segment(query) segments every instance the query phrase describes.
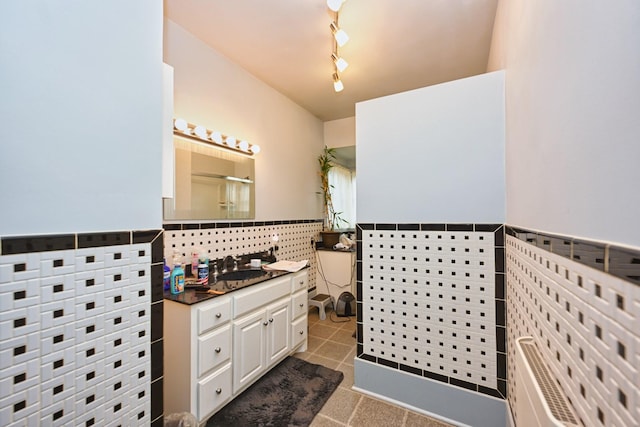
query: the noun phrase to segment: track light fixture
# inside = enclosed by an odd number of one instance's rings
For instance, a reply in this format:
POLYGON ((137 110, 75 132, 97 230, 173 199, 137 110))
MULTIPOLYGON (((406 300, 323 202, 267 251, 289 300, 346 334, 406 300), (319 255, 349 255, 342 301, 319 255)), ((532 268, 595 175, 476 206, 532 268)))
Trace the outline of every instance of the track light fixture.
POLYGON ((340 47, 344 46, 348 41, 349 37, 346 32, 338 27, 335 21, 332 21, 330 25, 331 30, 338 45, 340 47))
POLYGON ((346 33, 346 32, 338 27, 339 11, 345 0, 327 0, 327 5, 330 10, 334 12, 335 16, 331 22, 330 27, 333 37, 333 50, 331 56, 334 68, 333 78, 334 88, 335 92, 340 92, 345 88, 338 73, 344 71, 349 65, 345 59, 339 56, 338 48, 344 46, 350 38, 346 33))
POLYGON ((334 87, 335 92, 341 92, 344 88, 344 86, 337 73, 334 73, 333 75, 334 87))

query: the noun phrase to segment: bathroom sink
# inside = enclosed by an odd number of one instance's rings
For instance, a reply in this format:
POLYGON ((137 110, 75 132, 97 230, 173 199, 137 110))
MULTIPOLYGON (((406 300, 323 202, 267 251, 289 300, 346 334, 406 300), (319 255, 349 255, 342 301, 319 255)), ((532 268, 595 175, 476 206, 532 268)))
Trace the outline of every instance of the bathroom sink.
POLYGON ((248 269, 244 270, 231 271, 223 274, 218 275, 217 280, 220 281, 237 281, 248 280, 257 278, 271 274, 268 272, 266 272, 260 269, 248 269))

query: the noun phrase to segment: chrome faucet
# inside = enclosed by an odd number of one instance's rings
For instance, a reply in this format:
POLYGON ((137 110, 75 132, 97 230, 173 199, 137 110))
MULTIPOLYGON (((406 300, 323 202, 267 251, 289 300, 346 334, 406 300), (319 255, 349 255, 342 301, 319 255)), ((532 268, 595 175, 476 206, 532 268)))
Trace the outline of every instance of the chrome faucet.
POLYGON ((228 273, 227 262, 229 259, 233 261, 233 271, 237 271, 238 269, 238 260, 235 256, 231 255, 227 255, 223 260, 222 265, 222 274, 228 273))

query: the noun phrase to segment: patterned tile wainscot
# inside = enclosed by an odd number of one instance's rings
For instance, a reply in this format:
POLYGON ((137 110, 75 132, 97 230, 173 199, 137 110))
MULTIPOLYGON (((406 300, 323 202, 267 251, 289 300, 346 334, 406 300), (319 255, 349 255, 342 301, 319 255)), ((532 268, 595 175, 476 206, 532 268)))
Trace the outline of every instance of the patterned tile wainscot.
MULTIPOLYGON (((507 227, 506 248, 507 255, 508 353, 509 379, 515 379, 515 340, 521 336, 532 336, 553 374, 569 399, 583 425, 629 426, 637 425, 640 418, 640 252, 599 243, 543 234, 507 227)), ((513 415, 517 423, 515 383, 509 380, 509 400, 513 415)))
POLYGON ((466 389, 501 398, 506 397, 506 346, 504 284, 504 227, 500 224, 359 224, 357 229, 358 249, 358 348, 357 353, 359 358, 466 389))
POLYGON ((288 220, 286 221, 252 222, 218 223, 168 223, 164 225, 165 231, 165 242, 164 255, 167 262, 171 262, 173 251, 177 249, 186 260, 190 259, 190 253, 195 248, 202 248, 206 250, 211 260, 223 258, 227 255, 242 255, 266 251, 277 245, 278 249, 275 253, 278 260, 286 259, 295 261, 308 260, 311 267, 309 277, 309 290, 314 290, 316 281, 315 277, 316 265, 315 248, 311 243, 312 239, 317 242, 319 233, 322 229, 322 222, 318 220, 288 220))
POLYGON ((2 237, 0 262, 0 426, 29 425, 61 426, 65 425, 146 426, 162 426, 162 230, 135 231, 16 237, 2 237))

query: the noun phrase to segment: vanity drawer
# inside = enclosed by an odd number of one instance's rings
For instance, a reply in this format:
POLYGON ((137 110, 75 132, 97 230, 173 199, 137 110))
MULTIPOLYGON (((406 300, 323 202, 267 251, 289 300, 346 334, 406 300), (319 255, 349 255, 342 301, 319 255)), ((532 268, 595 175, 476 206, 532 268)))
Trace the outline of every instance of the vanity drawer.
POLYGON ((307 290, 308 288, 308 276, 306 272, 305 270, 305 272, 296 274, 296 275, 291 278, 291 283, 292 285, 291 292, 294 293, 303 289, 307 290))
POLYGON ((223 369, 198 382, 198 412, 197 419, 201 422, 210 416, 211 414, 219 409, 228 402, 232 395, 232 370, 230 364, 223 369))
POLYGON ((197 309, 198 335, 200 335, 229 321, 231 317, 231 300, 228 296, 216 297, 212 302, 201 303, 197 309))
POLYGON ((306 290, 302 290, 292 296, 292 319, 295 319, 302 315, 308 311, 308 293, 306 290))
POLYGON ((211 333, 198 338, 198 377, 216 368, 229 360, 231 353, 231 327, 228 325, 218 329, 211 333))
POLYGON ((272 279, 264 284, 258 284, 246 289, 234 292, 234 319, 255 309, 268 304, 284 296, 290 295, 290 279, 287 277, 282 278, 272 279))
POLYGON ((296 347, 304 341, 307 337, 307 316, 304 316, 294 321, 291 325, 292 339, 292 348, 296 347))

